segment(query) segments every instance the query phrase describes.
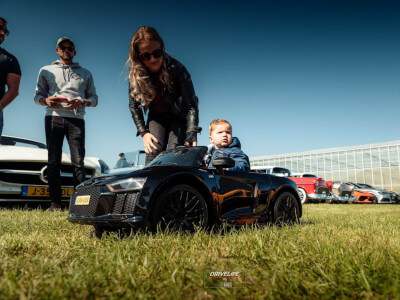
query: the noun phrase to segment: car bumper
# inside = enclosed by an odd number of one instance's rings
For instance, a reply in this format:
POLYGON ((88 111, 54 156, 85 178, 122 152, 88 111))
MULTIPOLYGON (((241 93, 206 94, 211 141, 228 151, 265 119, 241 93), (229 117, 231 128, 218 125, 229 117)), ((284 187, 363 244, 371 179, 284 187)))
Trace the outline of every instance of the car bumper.
MULTIPOLYGON (((23 195, 23 187, 31 187, 48 188, 48 185, 37 185, 12 183, 0 181, 0 202, 49 202, 52 200, 48 194, 44 196, 33 196, 23 195)), ((63 196, 62 199, 63 202, 69 202, 69 197, 63 196)), ((63 188, 74 188, 71 186, 63 186, 63 188)))
POLYGON ((389 198, 378 198, 377 201, 378 204, 389 204, 396 203, 394 202, 389 198))
POLYGON ((73 223, 85 224, 87 225, 104 224, 113 227, 120 227, 119 225, 127 224, 133 227, 141 227, 144 223, 144 218, 141 216, 137 216, 110 214, 99 216, 84 216, 80 215, 70 214, 67 220, 73 223))
POLYGON ((308 198, 311 200, 318 201, 329 201, 331 200, 333 196, 325 194, 308 194, 308 198))
POLYGON ((114 193, 107 191, 104 186, 86 186, 88 187, 78 188, 71 197, 69 209, 69 214, 68 221, 75 223, 90 225, 103 224, 104 226, 115 227, 141 227, 144 223, 144 216, 137 212, 137 203, 139 192, 123 193, 114 193), (82 196, 86 197, 91 196, 86 204, 81 204, 77 200, 82 196))
POLYGON ((341 203, 339 202, 346 203, 351 203, 358 200, 357 199, 357 198, 353 196, 351 197, 336 196, 332 196, 331 202, 337 202, 341 203))

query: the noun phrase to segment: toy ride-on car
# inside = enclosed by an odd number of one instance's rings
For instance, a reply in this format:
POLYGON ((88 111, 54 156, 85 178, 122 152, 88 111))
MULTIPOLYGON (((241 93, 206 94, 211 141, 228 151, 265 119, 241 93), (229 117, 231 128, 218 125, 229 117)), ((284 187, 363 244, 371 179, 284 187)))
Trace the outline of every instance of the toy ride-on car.
POLYGON ((181 147, 163 152, 143 169, 124 174, 116 175, 111 174, 90 179, 79 185, 71 197, 68 220, 75 223, 93 225, 97 232, 128 228, 146 228, 152 230, 169 228, 173 230, 193 231, 197 228, 207 228, 221 224, 241 224, 240 220, 254 219, 258 223, 295 223, 302 217, 302 206, 297 191, 297 185, 287 178, 264 174, 224 170, 235 165, 234 159, 226 158, 215 158, 212 163, 215 169, 208 169, 206 163, 207 147, 200 147, 181 147))

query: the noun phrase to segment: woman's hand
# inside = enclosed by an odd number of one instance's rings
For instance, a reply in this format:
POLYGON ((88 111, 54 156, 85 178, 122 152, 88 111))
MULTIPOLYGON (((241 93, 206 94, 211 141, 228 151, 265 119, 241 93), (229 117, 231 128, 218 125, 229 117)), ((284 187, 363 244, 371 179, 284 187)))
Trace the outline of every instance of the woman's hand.
POLYGON ((197 132, 193 131, 186 133, 186 138, 184 144, 186 146, 190 146, 194 147, 197 146, 197 132))
POLYGON ((196 147, 197 146, 197 142, 191 142, 193 143, 185 142, 185 144, 183 145, 187 146, 191 147, 189 146, 196 147))
POLYGON ((148 154, 153 153, 152 149, 156 150, 158 149, 153 142, 158 143, 158 141, 151 133, 147 132, 142 136, 143 140, 144 148, 146 154, 148 154))

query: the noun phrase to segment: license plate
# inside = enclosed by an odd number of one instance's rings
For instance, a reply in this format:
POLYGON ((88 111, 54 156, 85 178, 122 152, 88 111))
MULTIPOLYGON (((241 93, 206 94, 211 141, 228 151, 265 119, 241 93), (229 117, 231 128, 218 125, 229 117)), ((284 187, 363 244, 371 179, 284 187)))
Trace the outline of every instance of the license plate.
MULTIPOLYGON (((22 189, 22 196, 25 197, 50 197, 48 187, 36 186, 23 186, 22 189)), ((68 198, 73 194, 74 190, 73 188, 67 188, 63 187, 61 190, 63 199, 64 198, 68 198)))
POLYGON ((76 197, 75 204, 76 205, 89 205, 90 199, 90 195, 82 195, 84 196, 80 196, 76 197))

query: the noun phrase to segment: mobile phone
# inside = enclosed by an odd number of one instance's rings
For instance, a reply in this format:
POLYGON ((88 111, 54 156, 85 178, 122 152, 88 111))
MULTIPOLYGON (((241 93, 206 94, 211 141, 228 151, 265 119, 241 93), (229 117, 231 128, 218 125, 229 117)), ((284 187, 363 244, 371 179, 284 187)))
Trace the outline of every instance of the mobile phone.
POLYGON ((68 102, 69 100, 67 98, 63 97, 58 97, 58 100, 61 102, 68 102))

